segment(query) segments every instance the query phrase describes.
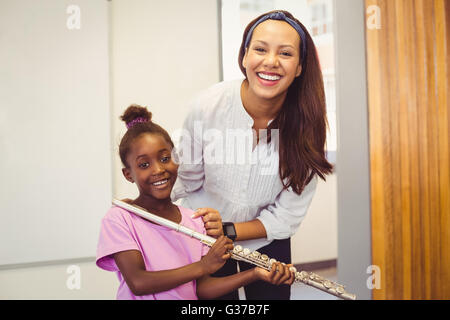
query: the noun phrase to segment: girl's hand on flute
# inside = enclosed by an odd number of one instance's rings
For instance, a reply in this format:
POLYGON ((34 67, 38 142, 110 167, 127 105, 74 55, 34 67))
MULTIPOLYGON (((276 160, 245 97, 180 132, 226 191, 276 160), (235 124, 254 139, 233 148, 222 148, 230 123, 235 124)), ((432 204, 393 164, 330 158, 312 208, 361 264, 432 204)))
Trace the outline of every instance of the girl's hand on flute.
POLYGON ((281 264, 280 262, 275 262, 272 266, 270 271, 257 267, 253 269, 258 279, 268 282, 275 285, 285 284, 290 285, 294 282, 295 276, 294 272, 290 271, 289 268, 292 267, 292 264, 286 265, 281 264))
POLYGON ((191 218, 195 218, 202 217, 207 234, 208 235, 213 237, 217 239, 221 236, 224 235, 222 225, 222 220, 220 214, 217 210, 210 208, 198 208, 195 212, 191 218))
POLYGON ((230 250, 231 252, 233 249, 233 245, 232 241, 228 238, 224 236, 220 236, 213 245, 208 252, 200 261, 202 267, 206 274, 211 274, 215 272, 220 269, 231 256, 230 250))

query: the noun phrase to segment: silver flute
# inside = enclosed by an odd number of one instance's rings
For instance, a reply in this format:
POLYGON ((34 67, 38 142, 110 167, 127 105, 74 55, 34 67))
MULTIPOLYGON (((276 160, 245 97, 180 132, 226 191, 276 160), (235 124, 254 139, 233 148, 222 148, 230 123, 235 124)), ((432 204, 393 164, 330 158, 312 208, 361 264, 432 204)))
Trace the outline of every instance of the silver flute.
MULTIPOLYGON (((117 199, 112 199, 113 204, 137 215, 147 220, 185 234, 200 241, 207 246, 212 247, 216 240, 215 238, 208 236, 164 218, 153 214, 142 208, 135 205, 132 205, 117 199)), ((290 267, 290 271, 295 273, 295 282, 301 282, 308 285, 345 300, 356 300, 356 295, 347 293, 344 286, 335 282, 326 279, 314 273, 305 271, 297 271, 295 267, 290 267)), ((270 259, 267 255, 259 253, 258 251, 252 251, 237 244, 231 252, 230 252, 233 259, 246 262, 270 271, 272 264, 278 261, 274 259, 270 259)))

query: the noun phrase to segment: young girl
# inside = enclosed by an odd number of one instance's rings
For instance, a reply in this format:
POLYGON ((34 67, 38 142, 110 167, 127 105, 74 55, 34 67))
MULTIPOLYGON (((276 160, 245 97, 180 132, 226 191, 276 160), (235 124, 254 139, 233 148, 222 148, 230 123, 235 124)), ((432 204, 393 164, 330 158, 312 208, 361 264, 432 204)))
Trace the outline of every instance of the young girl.
MULTIPOLYGON (((179 154, 191 155, 191 159, 180 157, 179 179, 172 195, 172 200, 183 199, 182 205, 192 208, 208 206, 218 210, 223 220, 227 222, 225 230, 229 230, 239 244, 287 263, 291 261, 290 239, 296 232, 305 216, 315 191, 318 178, 323 178, 332 172, 332 166, 325 157, 325 144, 327 124, 323 80, 315 46, 305 27, 287 11, 274 11, 263 14, 249 23, 244 32, 239 53, 239 66, 245 78, 217 84, 202 92, 193 102, 183 128, 188 134, 180 139, 179 154), (236 161, 230 156, 234 150, 253 150, 236 139, 224 142, 220 139, 212 139, 206 133, 215 132, 217 136, 227 137, 227 132, 242 132, 244 136, 254 136, 253 152, 247 161, 236 161), (270 142, 257 134, 267 132, 276 134, 270 142), (211 155, 227 155, 226 161, 211 161, 211 155), (275 152, 265 152, 274 146, 275 152), (261 155, 256 163, 254 155, 261 155)), ((246 299, 290 299, 290 286, 275 287, 260 281, 245 287, 246 299)), ((250 267, 246 263, 228 260, 225 266, 216 275, 228 275, 236 273, 238 263, 241 271, 250 267)), ((238 299, 237 291, 224 298, 238 299)))
MULTIPOLYGON (((223 278, 214 278, 209 275, 220 269, 231 255, 228 251, 233 249, 232 241, 222 235, 209 251, 201 242, 163 226, 150 222, 121 208, 113 207, 107 213, 102 221, 97 253, 97 266, 105 270, 117 272, 120 283, 117 295, 117 299, 212 299, 256 280, 262 280, 275 284, 292 284, 295 276, 289 270, 289 265, 275 264, 270 272, 260 268, 255 268, 223 278)), ((128 129, 120 144, 119 151, 121 160, 124 166, 123 174, 128 181, 137 185, 140 194, 132 203, 144 208, 152 213, 206 234, 202 219, 192 219, 193 211, 176 205, 171 202, 170 195, 177 176, 178 167, 172 159, 173 142, 165 130, 151 121, 151 113, 145 108, 133 104, 125 112, 121 118, 126 124, 128 129)))

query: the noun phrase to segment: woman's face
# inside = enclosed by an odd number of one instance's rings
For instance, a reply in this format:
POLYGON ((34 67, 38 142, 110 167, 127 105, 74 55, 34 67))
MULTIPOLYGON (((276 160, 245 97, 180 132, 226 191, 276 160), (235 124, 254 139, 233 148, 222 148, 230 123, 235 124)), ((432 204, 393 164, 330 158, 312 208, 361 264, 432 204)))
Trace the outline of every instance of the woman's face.
POLYGON ((177 177, 178 166, 172 161, 171 154, 172 147, 167 143, 163 137, 158 134, 151 134, 145 133, 133 140, 130 150, 127 156, 127 163, 129 168, 123 168, 123 173, 126 179, 137 184, 141 196, 157 200, 170 198, 170 194, 177 177))
POLYGON ((246 72, 249 84, 249 88, 255 96, 264 99, 272 99, 280 97, 284 98, 291 83, 301 74, 300 55, 300 37, 295 29, 290 26, 287 22, 275 20, 268 20, 259 24, 254 30, 251 41, 247 49, 242 62, 246 72))

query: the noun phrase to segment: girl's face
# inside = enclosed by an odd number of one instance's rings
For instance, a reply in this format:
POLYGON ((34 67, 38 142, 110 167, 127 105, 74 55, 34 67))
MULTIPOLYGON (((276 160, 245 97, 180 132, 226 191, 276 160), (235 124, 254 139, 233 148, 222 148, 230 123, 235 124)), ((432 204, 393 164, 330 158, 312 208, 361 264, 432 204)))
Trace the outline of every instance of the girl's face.
POLYGON ((264 99, 273 99, 279 97, 284 98, 291 83, 301 74, 300 55, 300 37, 294 28, 284 21, 272 20, 267 20, 258 25, 254 30, 251 41, 247 49, 242 62, 246 72, 249 85, 249 90, 257 97, 264 99))
POLYGON ((127 156, 127 160, 128 168, 123 168, 122 170, 125 177, 128 181, 136 183, 140 192, 140 196, 149 197, 154 199, 161 200, 170 198, 170 194, 177 177, 178 166, 172 161, 171 154, 172 147, 163 137, 158 134, 153 134, 145 133, 133 140, 130 150, 127 156))

